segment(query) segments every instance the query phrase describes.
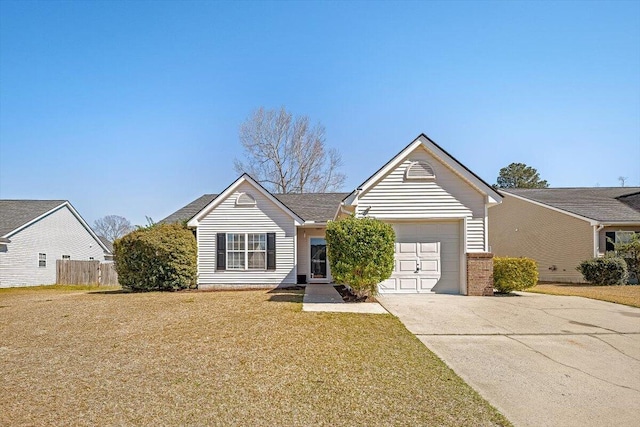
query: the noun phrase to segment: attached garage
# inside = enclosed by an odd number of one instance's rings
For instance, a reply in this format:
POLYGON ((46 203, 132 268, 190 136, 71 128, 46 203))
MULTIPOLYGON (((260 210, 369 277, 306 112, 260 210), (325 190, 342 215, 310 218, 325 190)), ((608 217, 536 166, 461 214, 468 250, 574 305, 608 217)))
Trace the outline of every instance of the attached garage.
POLYGON ((398 223, 392 224, 396 233, 395 256, 394 271, 391 278, 380 284, 380 293, 460 293, 461 285, 460 261, 461 257, 460 233, 462 228, 460 221, 440 222, 398 223))
POLYGON ((493 293, 492 258, 489 249, 487 223, 487 208, 501 202, 501 195, 426 136, 422 135, 396 156, 362 184, 344 200, 337 216, 351 214, 357 217, 372 217, 393 225, 397 237, 395 245, 394 270, 390 278, 379 284, 379 292, 387 294, 393 293, 418 294, 427 292, 473 295, 487 295, 493 293))

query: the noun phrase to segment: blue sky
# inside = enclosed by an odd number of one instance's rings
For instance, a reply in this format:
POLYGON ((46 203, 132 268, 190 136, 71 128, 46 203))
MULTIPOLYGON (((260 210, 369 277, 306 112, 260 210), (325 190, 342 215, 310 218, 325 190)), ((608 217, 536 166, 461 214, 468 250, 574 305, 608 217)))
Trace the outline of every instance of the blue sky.
POLYGON ((0 6, 0 198, 69 199, 89 223, 107 214, 119 214, 143 225, 147 215, 157 221, 204 193, 218 193, 236 178, 232 160, 243 156, 238 140, 238 127, 256 107, 286 108, 295 114, 305 115, 327 127, 327 144, 340 150, 347 179, 344 190, 349 192, 423 131, 487 182, 494 183, 500 168, 516 161, 535 167, 553 186, 619 186, 618 176, 628 177, 627 185, 640 185, 640 2, 230 2, 67 2, 1 1, 0 6))

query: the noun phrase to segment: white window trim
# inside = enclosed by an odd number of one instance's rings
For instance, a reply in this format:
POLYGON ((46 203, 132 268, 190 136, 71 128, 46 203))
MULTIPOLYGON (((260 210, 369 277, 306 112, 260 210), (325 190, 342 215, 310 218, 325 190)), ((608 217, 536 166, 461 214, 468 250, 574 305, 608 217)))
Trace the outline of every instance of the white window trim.
POLYGON ((254 233, 228 232, 226 235, 226 270, 231 271, 267 271, 267 233, 254 233), (264 237, 265 250, 249 250, 249 235, 260 235, 264 237), (249 252, 256 253, 264 253, 264 267, 260 268, 249 268, 249 252), (229 249, 229 235, 239 235, 244 236, 244 249, 242 250, 229 249), (230 260, 229 253, 240 253, 244 253, 244 268, 231 267, 229 261, 230 260))
POLYGON ((46 268, 47 264, 46 255, 46 253, 39 253, 38 256, 38 267, 41 268, 46 268), (44 265, 41 265, 41 262, 44 262, 44 265))
POLYGON ((405 179, 410 180, 435 181, 436 178, 434 170, 430 163, 425 161, 420 160, 418 161, 412 161, 407 167, 405 173, 405 179), (420 176, 411 175, 411 169, 415 166, 420 166, 424 165, 432 172, 428 175, 420 176))
POLYGON ((62 255, 61 258, 63 260, 69 260, 71 259, 70 255, 62 255))

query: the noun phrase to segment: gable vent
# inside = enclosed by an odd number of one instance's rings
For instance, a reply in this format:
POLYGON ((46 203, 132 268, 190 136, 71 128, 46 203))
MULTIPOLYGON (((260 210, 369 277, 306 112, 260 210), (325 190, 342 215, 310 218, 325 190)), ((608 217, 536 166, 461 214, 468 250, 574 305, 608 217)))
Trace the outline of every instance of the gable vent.
POLYGON ((240 193, 237 197, 236 202, 236 206, 254 206, 256 205, 256 201, 254 197, 247 193, 240 193))
POLYGON ((405 177, 407 179, 412 179, 431 180, 435 179, 435 175, 433 170, 431 166, 427 162, 421 161, 415 161, 410 163, 406 170, 405 177))

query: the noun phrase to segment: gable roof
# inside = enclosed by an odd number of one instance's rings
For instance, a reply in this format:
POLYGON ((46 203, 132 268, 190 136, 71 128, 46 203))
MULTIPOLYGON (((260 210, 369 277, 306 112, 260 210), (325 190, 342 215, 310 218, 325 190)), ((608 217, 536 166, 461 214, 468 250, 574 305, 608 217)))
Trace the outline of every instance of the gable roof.
MULTIPOLYGON (((349 193, 291 193, 287 194, 273 194, 277 199, 291 210, 299 215, 304 221, 322 222, 326 222, 333 219, 337 207, 341 201, 349 193)), ((218 194, 205 194, 167 217, 160 221, 162 223, 170 223, 186 221, 190 220, 216 198, 218 194)))
POLYGON ((242 183, 247 183, 253 187, 264 196, 291 216, 297 223, 302 224, 304 221, 299 215, 284 204, 274 196, 260 184, 249 175, 245 173, 242 175, 209 203, 188 221, 188 226, 192 227, 196 227, 201 219, 235 191, 242 183))
POLYGON ((68 200, 0 200, 0 237, 9 236, 28 226, 51 213, 61 208, 66 206, 81 224, 94 239, 106 252, 111 253, 111 250, 107 247, 75 209, 68 200))
POLYGON ((188 204, 182 208, 166 217, 159 222, 161 223, 173 223, 187 221, 191 219, 198 213, 214 200, 219 194, 204 194, 204 195, 193 201, 188 204))
POLYGON ((520 197, 592 220, 604 223, 618 223, 631 222, 640 223, 640 209, 637 205, 638 201, 636 194, 640 192, 640 187, 595 187, 593 188, 555 188, 533 189, 501 189, 502 192, 520 197))
POLYGON ((275 194, 274 196, 280 200, 284 204, 300 215, 306 221, 321 222, 323 223, 333 219, 336 211, 341 202, 350 193, 289 193, 287 194, 275 194))
POLYGON ((502 196, 490 185, 483 180, 437 144, 422 132, 418 137, 360 185, 355 192, 350 193, 342 200, 344 201, 351 195, 358 191, 364 192, 376 183, 394 169, 412 152, 418 147, 422 146, 433 154, 439 158, 465 180, 481 192, 486 194, 496 202, 494 203, 500 203, 502 196))
POLYGON ((32 221, 66 202, 65 200, 0 200, 0 236, 4 236, 27 224, 32 221))

